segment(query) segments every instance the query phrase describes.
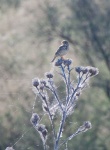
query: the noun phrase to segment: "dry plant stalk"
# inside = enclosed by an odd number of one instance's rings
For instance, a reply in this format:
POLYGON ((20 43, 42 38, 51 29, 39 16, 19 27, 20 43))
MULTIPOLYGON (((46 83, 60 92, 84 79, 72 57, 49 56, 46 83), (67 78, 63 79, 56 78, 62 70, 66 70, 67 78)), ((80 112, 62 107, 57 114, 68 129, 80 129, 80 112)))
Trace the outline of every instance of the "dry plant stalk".
MULTIPOLYGON (((41 100, 42 104, 43 113, 48 115, 52 129, 53 137, 53 145, 54 145, 53 149, 55 150, 59 150, 61 146, 65 144, 70 140, 71 140, 77 135, 88 130, 92 127, 91 123, 89 121, 85 121, 77 130, 75 133, 71 134, 68 138, 63 141, 61 141, 61 136, 63 135, 64 131, 64 125, 66 121, 66 118, 70 116, 74 112, 77 101, 83 90, 88 84, 90 78, 98 74, 99 73, 98 69, 90 66, 84 67, 81 66, 74 68, 74 70, 77 74, 77 82, 75 85, 72 83, 71 76, 71 71, 73 70, 71 67, 72 61, 71 59, 65 60, 61 58, 62 59, 58 59, 55 63, 55 66, 59 68, 60 70, 60 74, 65 84, 66 90, 66 97, 64 97, 64 101, 61 100, 58 94, 57 89, 54 82, 54 75, 50 72, 49 72, 45 74, 45 78, 43 79, 34 78, 32 81, 32 85, 37 98, 37 96, 39 96, 41 100), (59 123, 59 128, 56 132, 56 130, 54 122, 54 118, 56 115, 60 115, 61 117, 61 119, 59 123), (49 102, 48 90, 52 93, 55 99, 55 100, 54 104, 51 104, 50 100, 49 102), (55 112, 60 112, 58 113, 55 112)), ((43 143, 44 149, 45 150, 49 149, 48 148, 47 144, 48 132, 45 125, 41 123, 42 120, 37 113, 32 113, 32 116, 30 120, 32 125, 39 134, 43 143)), ((14 150, 13 147, 7 147, 6 150, 14 150)))
MULTIPOLYGON (((46 113, 49 117, 52 128, 54 145, 54 150, 59 150, 59 149, 62 145, 66 143, 74 137, 79 134, 83 132, 85 132, 92 127, 90 122, 89 121, 85 121, 82 126, 80 126, 76 132, 71 135, 66 139, 62 142, 60 142, 61 137, 64 131, 63 128, 67 117, 73 113, 75 108, 76 103, 84 88, 87 87, 88 83, 90 78, 98 74, 98 69, 90 66, 84 67, 80 66, 75 68, 74 70, 77 72, 77 84, 73 85, 71 79, 71 72, 73 69, 71 69, 72 60, 68 59, 69 60, 59 59, 55 62, 55 66, 60 68, 60 72, 61 70, 60 74, 65 84, 66 88, 66 97, 65 97, 63 102, 61 101, 59 96, 54 82, 54 75, 50 72, 49 72, 45 74, 46 78, 42 80, 35 78, 32 81, 32 86, 33 84, 35 94, 39 96, 41 98, 42 102, 42 106, 44 114, 46 113), (54 120, 54 116, 59 114, 56 114, 56 111, 60 112, 59 115, 61 115, 61 119, 59 124, 59 128, 57 132, 55 129, 54 120), (54 97, 56 102, 52 105, 49 101, 48 90, 50 90, 54 97)), ((40 118, 38 114, 37 113, 33 113, 31 118, 31 122, 34 128, 38 131, 43 142, 44 148, 44 150, 48 149, 46 141, 47 141, 48 133, 48 132, 45 126, 40 123, 40 118)))

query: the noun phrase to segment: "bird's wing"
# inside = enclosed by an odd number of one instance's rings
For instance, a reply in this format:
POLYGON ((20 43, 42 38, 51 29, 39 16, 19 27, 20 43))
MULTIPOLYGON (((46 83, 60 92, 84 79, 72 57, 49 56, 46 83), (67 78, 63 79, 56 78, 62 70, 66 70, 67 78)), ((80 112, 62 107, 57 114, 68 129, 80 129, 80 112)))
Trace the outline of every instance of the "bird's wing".
POLYGON ((63 46, 60 46, 55 54, 55 55, 59 55, 61 52, 63 48, 63 46))

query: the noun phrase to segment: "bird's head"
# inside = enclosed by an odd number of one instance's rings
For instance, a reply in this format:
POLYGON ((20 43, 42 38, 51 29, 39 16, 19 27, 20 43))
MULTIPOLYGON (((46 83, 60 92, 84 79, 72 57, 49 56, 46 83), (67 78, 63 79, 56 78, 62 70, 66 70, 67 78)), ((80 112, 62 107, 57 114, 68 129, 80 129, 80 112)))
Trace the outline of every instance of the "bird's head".
POLYGON ((69 45, 68 41, 64 40, 62 42, 63 45, 67 45, 68 46, 69 45))

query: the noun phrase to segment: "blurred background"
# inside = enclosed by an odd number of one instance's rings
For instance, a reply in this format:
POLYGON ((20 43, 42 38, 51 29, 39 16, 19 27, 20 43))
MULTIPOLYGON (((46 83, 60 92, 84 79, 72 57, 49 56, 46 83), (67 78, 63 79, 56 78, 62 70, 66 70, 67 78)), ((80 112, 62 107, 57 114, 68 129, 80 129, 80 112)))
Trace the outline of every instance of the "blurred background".
MULTIPOLYGON (((87 66, 90 65, 99 68, 100 74, 91 80, 90 87, 85 90, 78 101, 75 113, 67 119, 67 122, 65 128, 65 134, 64 139, 76 130, 84 121, 89 120, 92 124, 92 129, 85 133, 79 135, 69 142, 68 147, 69 150, 73 149, 82 150, 110 150, 110 0, 61 0, 0 0, 0 150, 4 150, 7 146, 11 146, 25 133, 23 138, 15 144, 14 148, 17 150, 39 150, 43 149, 39 135, 30 124, 30 120, 33 104, 35 100, 35 96, 32 90, 31 82, 34 77, 44 78, 44 72, 51 70, 53 66, 50 62, 53 58, 54 54, 62 40, 68 40, 70 44, 70 53, 65 57, 73 59, 73 67, 81 65, 87 66)), ((60 89, 60 95, 62 98, 64 91, 61 79, 56 79, 56 84, 60 89)), ((40 114, 43 112, 39 100, 34 111, 40 114)), ((50 137, 48 139, 50 149, 52 149, 52 141, 50 137)), ((44 121, 49 131, 48 122, 44 117, 44 121)), ((73 76, 76 76, 73 70, 73 76)), ((57 73, 55 79, 58 76, 57 73)))

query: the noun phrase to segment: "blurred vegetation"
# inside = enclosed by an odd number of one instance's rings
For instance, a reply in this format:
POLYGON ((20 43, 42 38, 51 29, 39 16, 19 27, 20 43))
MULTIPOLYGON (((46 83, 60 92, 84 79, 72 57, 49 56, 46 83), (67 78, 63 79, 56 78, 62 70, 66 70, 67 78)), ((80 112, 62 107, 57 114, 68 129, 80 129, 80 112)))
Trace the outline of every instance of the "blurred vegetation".
MULTIPOLYGON (((32 77, 42 77, 46 71, 53 69, 50 62, 54 54, 62 39, 68 40, 70 44, 70 52, 67 57, 73 59, 74 66, 83 65, 91 65, 98 68, 100 72, 97 77, 93 79, 89 89, 83 93, 77 105, 76 111, 73 116, 71 116, 67 123, 65 130, 65 137, 75 130, 83 121, 88 120, 92 121, 93 128, 88 132, 78 136, 68 144, 68 149, 86 150, 110 150, 109 144, 110 142, 110 102, 110 33, 110 21, 109 17, 110 11, 110 0, 71 0, 65 1, 58 0, 54 1, 44 0, 40 1, 32 0, 0 0, 0 21, 1 19, 0 28, 0 71, 0 134, 3 138, 0 138, 0 150, 2 150, 6 147, 14 144, 22 134, 29 130, 19 142, 15 145, 15 149, 32 149, 30 150, 38 149, 42 149, 42 144, 38 135, 31 126, 30 122, 30 118, 35 97, 32 91, 31 84, 32 77)), ((34 112, 42 113, 39 100, 34 112)), ((61 98, 63 94, 63 86, 59 79, 55 79, 57 82, 58 88, 61 84, 61 98)), ((49 139, 50 150, 51 148, 52 141, 49 139)), ((44 122, 48 125, 48 120, 44 122)))

